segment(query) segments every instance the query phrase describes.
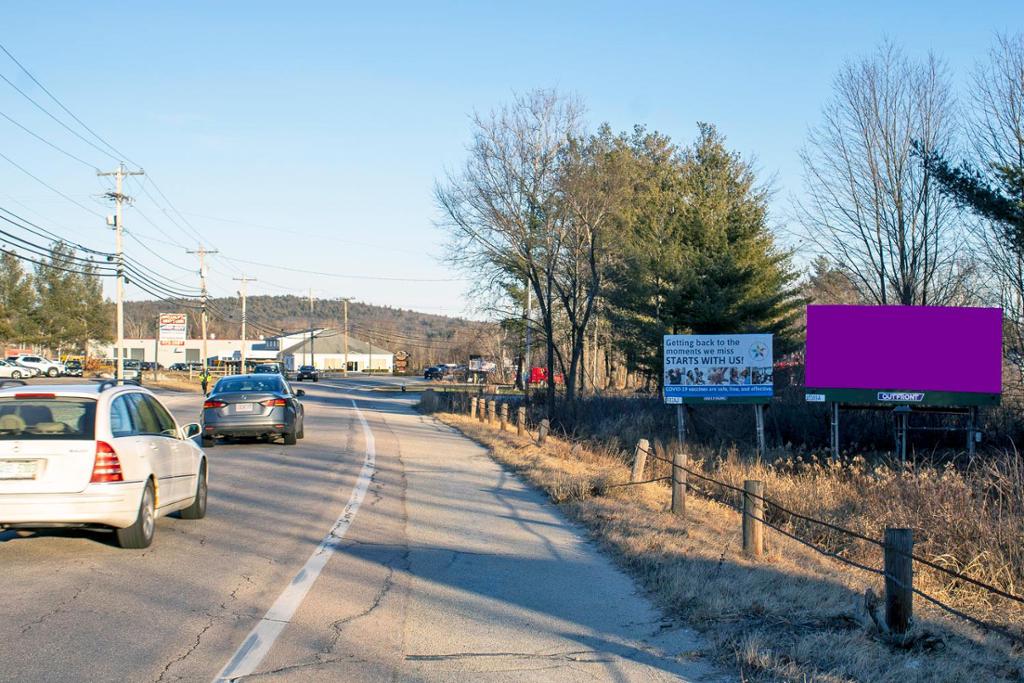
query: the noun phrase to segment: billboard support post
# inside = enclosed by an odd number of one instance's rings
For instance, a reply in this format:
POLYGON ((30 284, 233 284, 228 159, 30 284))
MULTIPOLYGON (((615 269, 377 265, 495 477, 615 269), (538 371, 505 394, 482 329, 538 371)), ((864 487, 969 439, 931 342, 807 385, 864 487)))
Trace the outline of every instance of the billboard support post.
POLYGON ((833 459, 838 460, 840 454, 839 451, 840 446, 839 423, 840 406, 839 402, 831 402, 831 409, 830 432, 830 446, 833 459))
POLYGON ((976 448, 977 410, 977 406, 972 406, 969 411, 968 417, 967 444, 967 449, 969 457, 973 459, 975 455, 976 448))
POLYGON ((899 456, 901 465, 905 465, 907 458, 908 434, 908 423, 911 410, 910 406, 899 406, 893 410, 896 415, 897 427, 897 449, 899 456))
POLYGON ((685 409, 682 404, 676 404, 677 430, 677 438, 681 447, 685 444, 686 438, 685 409))
POLYGON ((767 450, 766 445, 764 404, 754 404, 756 429, 757 447, 757 453, 759 457, 764 457, 767 450))

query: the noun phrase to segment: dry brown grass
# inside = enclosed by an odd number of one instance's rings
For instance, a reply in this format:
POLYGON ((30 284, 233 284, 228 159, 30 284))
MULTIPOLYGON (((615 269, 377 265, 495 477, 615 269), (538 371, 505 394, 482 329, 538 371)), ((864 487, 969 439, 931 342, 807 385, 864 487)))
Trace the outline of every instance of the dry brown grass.
MULTIPOLYGON (((1020 651, 1013 651, 1005 641, 948 618, 917 599, 913 643, 908 649, 896 646, 876 630, 864 609, 865 589, 883 593, 878 577, 842 565, 768 530, 766 556, 757 562, 743 555, 739 514, 717 501, 690 495, 686 523, 667 513, 671 494, 664 484, 608 489, 606 485, 628 481, 627 457, 617 448, 581 448, 552 437, 543 449, 510 431, 504 433, 462 415, 443 413, 437 416, 491 449, 494 458, 546 492, 571 517, 583 523, 668 613, 697 627, 706 635, 715 658, 738 667, 745 678, 804 681, 1007 681, 1024 679, 1020 651)), ((767 495, 803 512, 834 515, 856 529, 877 535, 877 525, 896 522, 917 505, 916 519, 947 520, 946 534, 925 537, 919 548, 926 554, 959 536, 969 537, 979 552, 974 562, 998 567, 979 554, 1003 542, 1011 553, 1014 541, 986 528, 966 479, 951 470, 922 477, 868 469, 860 462, 841 467, 813 462, 781 461, 773 465, 745 464, 734 453, 718 459, 706 454, 696 464, 733 483, 755 477, 765 481, 767 495), (867 487, 873 490, 869 513, 862 512, 867 487)), ((923 575, 920 585, 964 606, 977 599, 923 575)), ((871 548, 844 548, 849 553, 878 565, 871 548)), ((794 527, 820 543, 837 547, 842 541, 794 527)), ((656 463, 647 476, 667 473, 656 463)), ((985 579, 999 580, 998 572, 984 574, 985 579)))

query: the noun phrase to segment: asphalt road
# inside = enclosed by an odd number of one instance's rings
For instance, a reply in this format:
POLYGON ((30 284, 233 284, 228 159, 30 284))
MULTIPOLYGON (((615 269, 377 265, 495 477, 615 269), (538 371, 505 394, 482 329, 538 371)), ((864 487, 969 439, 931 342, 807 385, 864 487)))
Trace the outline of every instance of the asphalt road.
MULTIPOLYGON (((372 391, 403 380, 365 377, 301 385, 307 390, 306 438, 294 447, 258 443, 219 445, 209 451, 211 484, 208 517, 201 521, 161 518, 153 547, 142 552, 116 549, 108 533, 74 531, 0 532, 0 566, 6 591, 0 619, 0 681, 154 681, 269 680, 293 681, 462 680, 725 680, 689 654, 701 647, 693 633, 669 627, 629 580, 542 497, 494 464, 482 449, 441 424, 410 409, 418 394, 372 391)), ((164 399, 182 421, 194 421, 200 406, 197 395, 164 394, 164 399)))

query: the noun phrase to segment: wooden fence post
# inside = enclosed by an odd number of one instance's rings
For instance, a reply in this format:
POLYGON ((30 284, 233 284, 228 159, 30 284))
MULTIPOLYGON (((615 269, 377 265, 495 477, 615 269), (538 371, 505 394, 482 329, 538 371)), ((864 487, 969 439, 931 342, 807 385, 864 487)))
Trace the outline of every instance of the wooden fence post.
POLYGON ((544 445, 548 434, 550 424, 548 419, 545 418, 540 421, 538 432, 538 445, 544 445))
POLYGON ((492 399, 487 401, 488 423, 489 425, 493 426, 496 420, 496 401, 492 399))
POLYGON ((913 549, 913 533, 911 529, 886 527, 884 538, 884 560, 886 607, 886 624, 892 633, 903 634, 909 629, 913 614, 913 561, 911 556, 913 549))
POLYGON ((763 495, 764 487, 763 482, 754 480, 744 480, 743 511, 743 551, 752 557, 759 557, 763 555, 763 526, 764 512, 763 495))
POLYGON ((481 396, 478 401, 478 418, 481 423, 485 423, 487 419, 487 401, 481 396))
POLYGON ((477 409, 478 399, 475 397, 471 397, 470 402, 470 417, 475 418, 477 413, 477 409))
POLYGON ((520 438, 526 434, 526 406, 521 406, 517 408, 517 434, 520 438))
POLYGON ((672 479, 672 514, 679 516, 685 516, 686 510, 686 481, 687 473, 682 468, 686 466, 688 457, 681 443, 680 447, 674 452, 673 456, 672 479))
POLYGON ((645 467, 647 455, 649 451, 649 443, 647 439, 639 439, 635 448, 633 462, 630 479, 631 482, 636 482, 642 479, 645 467))
POLYGON ((508 404, 503 402, 500 408, 500 430, 503 432, 507 430, 507 426, 509 414, 509 408, 508 404))

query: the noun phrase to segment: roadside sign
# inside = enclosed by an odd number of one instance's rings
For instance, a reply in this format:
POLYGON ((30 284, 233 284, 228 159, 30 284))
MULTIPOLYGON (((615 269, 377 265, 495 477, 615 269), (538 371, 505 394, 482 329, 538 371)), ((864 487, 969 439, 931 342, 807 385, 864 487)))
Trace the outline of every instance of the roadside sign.
POLYGON ((664 399, 667 404, 699 403, 710 402, 760 403, 770 401, 773 394, 773 334, 726 334, 722 335, 664 335, 664 399))
POLYGON ((181 313, 159 314, 159 342, 161 346, 184 346, 187 338, 187 314, 181 313))

